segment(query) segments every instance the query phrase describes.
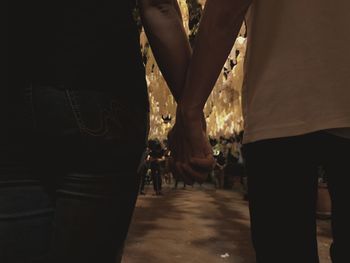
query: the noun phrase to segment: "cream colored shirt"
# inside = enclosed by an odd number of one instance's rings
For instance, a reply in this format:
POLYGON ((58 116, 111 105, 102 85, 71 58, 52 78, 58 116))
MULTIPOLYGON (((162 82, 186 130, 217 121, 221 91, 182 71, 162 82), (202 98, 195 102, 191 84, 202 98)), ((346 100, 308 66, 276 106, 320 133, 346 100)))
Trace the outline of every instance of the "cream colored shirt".
POLYGON ((339 137, 350 139, 350 128, 341 128, 339 129, 335 129, 327 130, 328 133, 335 135, 339 137))
POLYGON ((323 0, 254 0, 247 16, 248 44, 245 65, 245 77, 243 91, 243 107, 245 122, 245 143, 266 139, 300 135, 321 130, 327 130, 337 128, 350 128, 350 0, 329 1, 323 0))

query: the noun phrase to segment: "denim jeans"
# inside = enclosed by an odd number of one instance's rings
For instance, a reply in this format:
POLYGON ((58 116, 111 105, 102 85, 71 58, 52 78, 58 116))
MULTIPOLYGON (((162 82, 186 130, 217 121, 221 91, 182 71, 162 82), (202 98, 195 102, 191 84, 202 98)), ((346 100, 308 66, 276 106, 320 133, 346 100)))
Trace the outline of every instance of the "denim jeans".
POLYGON ((79 262, 92 263, 113 263, 121 261, 123 247, 132 215, 138 191, 139 179, 137 168, 145 147, 146 136, 148 129, 148 108, 134 105, 131 98, 121 98, 117 91, 68 90, 59 85, 42 85, 31 83, 10 103, 9 117, 2 123, 2 135, 0 139, 0 263, 7 263, 75 263, 79 262))
POLYGON ((326 172, 328 180, 328 186, 332 203, 332 226, 333 242, 330 252, 333 263, 350 262, 348 250, 348 241, 350 234, 350 225, 349 206, 350 194, 349 190, 350 180, 349 156, 350 140, 332 135, 325 132, 319 132, 300 136, 265 140, 245 145, 246 165, 248 181, 252 237, 258 263, 273 262, 296 263, 319 263, 316 230, 316 209, 318 177, 317 169, 319 165, 323 166, 326 172))

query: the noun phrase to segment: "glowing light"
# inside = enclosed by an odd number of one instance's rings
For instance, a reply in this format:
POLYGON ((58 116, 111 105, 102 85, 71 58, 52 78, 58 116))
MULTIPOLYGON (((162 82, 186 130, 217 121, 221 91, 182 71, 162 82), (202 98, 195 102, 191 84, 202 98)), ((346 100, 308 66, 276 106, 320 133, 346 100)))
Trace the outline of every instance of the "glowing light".
MULTIPOLYGON (((243 25, 240 33, 215 86, 212 93, 209 98, 204 110, 207 123, 208 133, 211 137, 228 136, 243 129, 243 124, 241 95, 243 79, 243 63, 246 49, 245 26, 243 25)), ((140 41, 143 53, 147 55, 147 64, 145 65, 149 92, 150 106, 150 138, 165 139, 175 120, 176 104, 156 63, 144 32, 142 32, 140 41), (162 116, 171 116, 171 120, 165 123, 162 116)), ((185 30, 189 35, 189 11, 185 0, 178 0, 183 17, 185 30)), ((204 6, 205 0, 199 1, 204 6)))

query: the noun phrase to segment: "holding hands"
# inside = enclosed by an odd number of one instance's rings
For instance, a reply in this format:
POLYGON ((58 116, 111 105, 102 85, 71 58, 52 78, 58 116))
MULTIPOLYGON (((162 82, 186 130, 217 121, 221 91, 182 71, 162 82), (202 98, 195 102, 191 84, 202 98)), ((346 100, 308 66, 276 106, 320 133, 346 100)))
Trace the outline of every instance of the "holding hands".
POLYGON ((183 179, 185 183, 191 185, 195 182, 203 183, 214 165, 214 160, 211 146, 207 138, 205 119, 202 111, 196 111, 187 110, 179 104, 176 119, 176 123, 168 135, 169 146, 171 151, 171 165, 172 171, 175 177, 179 177, 183 179))
POLYGON ((196 38, 196 43, 192 51, 185 31, 179 6, 177 0, 139 0, 140 4, 142 21, 149 41, 158 64, 169 87, 178 105, 176 123, 168 136, 169 145, 172 159, 171 164, 174 175, 183 178, 186 184, 192 184, 196 181, 203 182, 214 165, 212 150, 206 135, 206 126, 203 111, 204 106, 216 82, 224 64, 230 52, 243 22, 246 12, 252 1, 248 0, 221 0, 219 5, 216 0, 207 0, 205 6, 196 38))

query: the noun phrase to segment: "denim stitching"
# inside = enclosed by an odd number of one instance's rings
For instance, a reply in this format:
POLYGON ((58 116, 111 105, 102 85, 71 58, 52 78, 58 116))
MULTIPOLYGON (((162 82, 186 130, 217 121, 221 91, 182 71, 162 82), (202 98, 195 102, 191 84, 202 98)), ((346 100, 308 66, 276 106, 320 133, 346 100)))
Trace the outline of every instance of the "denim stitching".
MULTIPOLYGON (((100 110, 100 127, 94 130, 87 127, 85 123, 81 114, 80 107, 78 100, 78 95, 74 91, 70 90, 66 90, 66 94, 79 128, 81 132, 95 137, 102 137, 108 135, 111 131, 111 124, 119 130, 123 132, 123 125, 118 116, 120 115, 127 116, 123 113, 126 111, 126 107, 125 107, 116 101, 115 100, 111 100, 108 107, 103 108, 105 109, 100 110)), ((146 121, 146 130, 145 134, 146 136, 145 140, 147 141, 149 130, 149 116, 147 116, 146 121)), ((132 128, 138 129, 138 125, 134 123, 130 122, 128 126, 136 126, 132 128)), ((114 136, 121 138, 120 134, 114 134, 114 136)), ((142 128, 145 129, 145 127, 142 128)))
POLYGON ((77 95, 72 91, 66 90, 66 93, 74 114, 76 120, 77 120, 80 131, 89 135, 96 137, 100 137, 104 136, 109 133, 109 128, 107 124, 109 119, 110 121, 112 118, 107 110, 100 111, 100 113, 101 119, 100 117, 101 123, 100 128, 99 128, 95 130, 89 129, 85 124, 81 115, 79 104, 76 97, 77 95))
POLYGON ((79 110, 79 106, 77 102, 73 97, 69 90, 66 89, 65 92, 70 105, 72 109, 73 114, 77 122, 79 129, 81 132, 85 130, 86 128, 82 120, 81 115, 79 110))

